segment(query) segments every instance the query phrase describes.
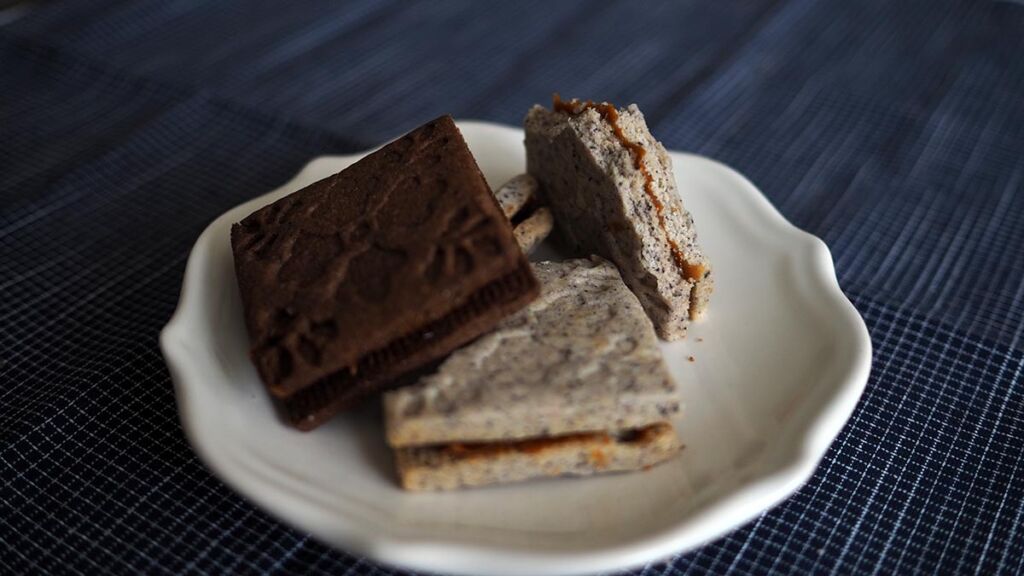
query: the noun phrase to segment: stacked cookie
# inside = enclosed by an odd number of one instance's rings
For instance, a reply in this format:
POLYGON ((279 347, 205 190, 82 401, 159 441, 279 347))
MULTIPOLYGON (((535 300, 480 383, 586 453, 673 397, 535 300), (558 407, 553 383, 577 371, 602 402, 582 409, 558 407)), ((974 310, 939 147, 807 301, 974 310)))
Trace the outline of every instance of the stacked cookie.
POLYGON ((497 322, 538 296, 539 286, 503 214, 452 119, 446 116, 424 125, 337 174, 264 207, 231 228, 236 271, 250 339, 252 358, 273 399, 289 422, 302 429, 310 429, 364 397, 406 380, 453 350, 493 328, 497 322))
POLYGON ((396 448, 398 470, 403 486, 410 490, 447 489, 527 479, 540 476, 634 470, 655 464, 675 454, 679 441, 667 420, 680 410, 677 386, 665 368, 652 326, 635 296, 627 289, 615 267, 603 259, 535 263, 534 270, 542 288, 540 297, 498 324, 496 329, 448 357, 434 374, 425 377, 417 384, 388 393, 384 398, 388 442, 396 448))

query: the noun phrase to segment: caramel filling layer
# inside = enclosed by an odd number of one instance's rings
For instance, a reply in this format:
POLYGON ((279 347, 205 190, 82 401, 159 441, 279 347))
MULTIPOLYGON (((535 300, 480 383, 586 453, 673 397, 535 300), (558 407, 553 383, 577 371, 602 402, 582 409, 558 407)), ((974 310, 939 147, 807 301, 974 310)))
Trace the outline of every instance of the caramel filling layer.
MULTIPOLYGON (((474 443, 453 443, 436 446, 431 448, 446 456, 457 459, 487 458, 511 453, 528 454, 537 454, 548 450, 580 444, 595 448, 613 444, 642 446, 652 442, 671 426, 666 423, 657 423, 641 428, 628 430, 621 433, 594 432, 570 434, 545 438, 532 438, 523 440, 474 443)), ((595 459, 602 460, 603 455, 595 459)))
POLYGON ((641 144, 628 140, 618 123, 618 112, 614 105, 607 103, 596 103, 590 100, 584 102, 577 99, 563 101, 557 93, 553 95, 553 111, 577 115, 589 109, 595 110, 609 124, 616 138, 632 154, 634 167, 641 173, 644 179, 644 189, 655 210, 659 225, 665 236, 675 263, 684 279, 696 282, 704 275, 705 271, 703 264, 688 262, 679 246, 669 235, 664 213, 664 206, 655 193, 653 178, 643 161, 647 151, 641 144))

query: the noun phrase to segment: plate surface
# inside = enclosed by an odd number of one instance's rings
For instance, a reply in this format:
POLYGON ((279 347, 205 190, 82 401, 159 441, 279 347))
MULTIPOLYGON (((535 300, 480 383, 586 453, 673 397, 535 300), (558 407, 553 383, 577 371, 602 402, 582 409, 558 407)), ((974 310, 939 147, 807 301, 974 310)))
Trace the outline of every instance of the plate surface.
MULTIPOLYGON (((829 251, 821 240, 791 226, 750 182, 724 165, 693 155, 672 153, 679 190, 694 216, 703 245, 716 270, 716 289, 707 319, 692 326, 687 340, 662 346, 669 367, 681 385, 685 406, 677 428, 686 447, 680 458, 646 472, 582 479, 560 479, 442 494, 406 494, 398 488, 376 403, 340 417, 308 434, 289 429, 278 420, 250 362, 229 244, 229 226, 261 206, 350 165, 362 155, 317 158, 285 186, 233 209, 214 221, 199 238, 188 261, 179 307, 161 335, 161 347, 173 378, 182 422, 190 442, 205 464, 231 487, 273 515, 327 543, 389 564, 424 570, 470 574, 546 574, 589 573, 631 567, 695 547, 745 523, 797 490, 807 479, 851 413, 867 380, 871 358, 870 341, 863 321, 837 284, 829 251)), ((522 130, 476 122, 460 122, 460 127, 492 187, 525 169, 522 130)), ((540 258, 558 256, 545 246, 539 252, 540 258)))

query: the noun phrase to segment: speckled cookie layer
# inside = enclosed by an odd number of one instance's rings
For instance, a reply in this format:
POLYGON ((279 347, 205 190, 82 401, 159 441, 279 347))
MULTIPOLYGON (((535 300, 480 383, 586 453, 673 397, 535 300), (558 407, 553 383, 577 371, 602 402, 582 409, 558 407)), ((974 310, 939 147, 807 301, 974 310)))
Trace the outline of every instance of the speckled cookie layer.
POLYGON ((521 174, 514 177, 505 183, 494 192, 495 196, 505 215, 510 220, 536 197, 538 184, 535 178, 528 174, 521 174))
POLYGON ((532 214, 514 227, 514 236, 524 253, 528 255, 549 235, 553 228, 554 224, 553 214, 548 207, 540 207, 532 214))
POLYGON ((396 466, 403 489, 413 491, 448 490, 558 476, 579 476, 644 469, 666 461, 678 453, 681 445, 671 424, 662 423, 624 434, 589 434, 514 443, 480 445, 474 446, 464 445, 418 448, 400 448, 396 450, 396 466))
POLYGON ((262 208, 232 227, 232 246, 253 359, 261 378, 290 421, 301 428, 312 428, 340 408, 389 384, 394 378, 428 364, 492 328, 501 318, 520 308, 538 294, 538 286, 504 216, 451 117, 442 117, 421 127, 338 173, 262 208))
POLYGON ((581 432, 637 428, 668 419, 680 410, 678 388, 665 367, 654 330, 638 301, 622 281, 616 268, 606 261, 598 259, 535 263, 534 272, 541 284, 541 295, 527 307, 502 321, 494 331, 450 355, 433 375, 425 377, 417 384, 387 393, 384 399, 387 437, 392 446, 402 446, 533 438, 581 432))
POLYGON ((553 209, 557 228, 570 248, 584 254, 595 253, 611 260, 618 266, 626 282, 639 298, 661 337, 671 340, 684 336, 688 319, 701 316, 706 308, 713 284, 710 264, 699 248, 692 218, 684 208, 676 189, 671 161, 662 145, 653 138, 640 111, 633 105, 618 111, 617 123, 628 140, 644 147, 643 164, 652 178, 653 200, 645 189, 645 177, 635 166, 633 153, 622 144, 607 121, 593 108, 574 115, 534 106, 525 119, 528 172, 539 180, 545 201, 553 209), (701 278, 688 279, 678 265, 673 254, 673 243, 687 261, 702 268, 701 278), (662 207, 662 217, 658 217, 656 203, 662 207))

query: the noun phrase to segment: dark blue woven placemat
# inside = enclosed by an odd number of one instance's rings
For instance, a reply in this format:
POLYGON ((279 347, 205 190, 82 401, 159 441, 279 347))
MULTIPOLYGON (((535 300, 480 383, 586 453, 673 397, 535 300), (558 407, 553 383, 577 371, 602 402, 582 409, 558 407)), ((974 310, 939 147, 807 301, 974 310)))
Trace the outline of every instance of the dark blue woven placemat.
POLYGON ((1024 343, 1024 5, 1006 2, 776 1, 628 3, 311 2, 96 1, 45 4, 0 29, 0 573, 317 572, 390 575, 391 571, 333 550, 283 526, 234 495, 200 465, 181 434, 168 374, 157 349, 155 337, 175 306, 187 252, 203 226, 227 208, 281 184, 311 157, 369 147, 442 113, 518 124, 530 103, 547 101, 552 91, 640 105, 665 145, 717 157, 752 178, 791 221, 825 239, 833 251, 841 284, 866 319, 875 347, 875 365, 862 403, 810 482, 795 497, 724 539, 641 573, 1023 573, 1024 569, 1024 343))

